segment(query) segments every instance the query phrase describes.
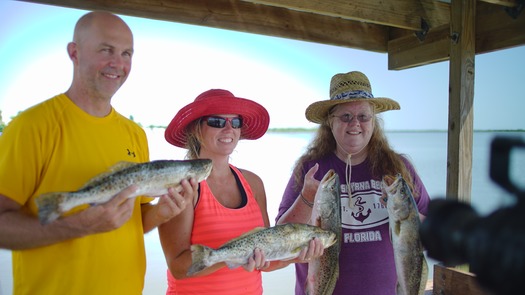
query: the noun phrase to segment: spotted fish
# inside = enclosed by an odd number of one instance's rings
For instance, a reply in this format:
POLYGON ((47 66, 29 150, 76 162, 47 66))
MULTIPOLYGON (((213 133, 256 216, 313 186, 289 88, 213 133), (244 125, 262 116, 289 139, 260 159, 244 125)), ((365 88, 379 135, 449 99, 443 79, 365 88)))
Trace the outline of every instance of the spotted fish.
POLYGON ((94 205, 104 203, 108 201, 118 193, 127 187, 134 184, 138 186, 136 192, 129 196, 130 198, 138 196, 149 196, 153 197, 166 194, 169 187, 178 188, 183 179, 195 178, 199 182, 207 178, 211 171, 212 167, 212 161, 208 159, 197 159, 180 161, 174 160, 160 160, 142 163, 120 163, 111 169, 111 172, 101 174, 92 179, 77 191, 67 192, 56 192, 48 193, 38 196, 35 200, 38 210, 39 219, 42 224, 46 224, 55 220, 68 211, 78 206, 89 204, 94 205))

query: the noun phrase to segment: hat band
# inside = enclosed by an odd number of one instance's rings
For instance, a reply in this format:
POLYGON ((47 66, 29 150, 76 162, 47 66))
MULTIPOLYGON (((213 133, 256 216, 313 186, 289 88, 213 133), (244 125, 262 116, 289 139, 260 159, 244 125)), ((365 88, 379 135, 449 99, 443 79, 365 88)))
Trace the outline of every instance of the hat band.
POLYGON ((366 91, 360 90, 352 90, 354 91, 349 91, 338 94, 332 97, 331 100, 340 100, 344 99, 361 98, 368 98, 373 99, 374 97, 372 94, 372 93, 366 91))

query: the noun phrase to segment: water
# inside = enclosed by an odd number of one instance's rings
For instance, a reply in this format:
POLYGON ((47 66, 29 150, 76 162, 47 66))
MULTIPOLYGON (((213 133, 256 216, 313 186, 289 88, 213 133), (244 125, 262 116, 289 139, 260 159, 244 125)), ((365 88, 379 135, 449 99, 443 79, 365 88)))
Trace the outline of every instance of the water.
MULTIPOLYGON (((259 175, 264 182, 267 195, 268 212, 273 226, 282 194, 290 176, 292 167, 298 156, 302 153, 313 134, 306 132, 304 133, 269 133, 255 141, 242 140, 231 157, 231 162, 236 166, 250 170, 259 175)), ((446 187, 447 132, 391 132, 387 134, 393 148, 399 152, 407 154, 414 164, 432 199, 445 197, 446 187)), ((481 214, 489 213, 501 205, 508 204, 512 198, 489 179, 489 165, 490 143, 496 132, 475 132, 474 137, 471 204, 481 214)), ((166 265, 156 230, 145 235, 148 262, 144 294, 164 294, 166 289, 166 265)), ((294 267, 291 265, 283 269, 268 273, 263 273, 263 282, 265 294, 293 294, 294 282, 294 267)), ((147 131, 150 142, 151 159, 183 159, 186 150, 173 147, 164 141, 163 129, 148 130, 147 131)), ((0 250, 0 295, 11 294, 12 284, 10 251, 0 250)), ((513 175, 522 176, 525 172, 525 157, 519 157, 519 163, 513 163, 513 175)), ((500 135, 525 137, 525 133, 510 132, 500 135)), ((429 259, 430 266, 436 262, 429 259)), ((523 177, 517 179, 523 181, 523 177)))

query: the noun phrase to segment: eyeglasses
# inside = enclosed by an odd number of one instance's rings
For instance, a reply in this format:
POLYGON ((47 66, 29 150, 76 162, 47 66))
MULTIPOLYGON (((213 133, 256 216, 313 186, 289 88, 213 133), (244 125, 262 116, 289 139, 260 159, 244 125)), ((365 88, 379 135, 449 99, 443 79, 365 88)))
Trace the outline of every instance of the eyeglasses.
POLYGON ((356 120, 362 123, 370 121, 372 119, 372 115, 368 114, 359 114, 356 116, 350 113, 348 113, 338 116, 333 115, 332 117, 338 117, 341 122, 348 123, 352 122, 354 118, 358 119, 356 120))
POLYGON ((235 129, 240 128, 243 126, 243 122, 241 117, 227 118, 220 117, 216 116, 207 116, 209 117, 204 117, 203 120, 205 120, 208 126, 215 128, 223 128, 226 126, 226 122, 230 122, 231 127, 235 129))

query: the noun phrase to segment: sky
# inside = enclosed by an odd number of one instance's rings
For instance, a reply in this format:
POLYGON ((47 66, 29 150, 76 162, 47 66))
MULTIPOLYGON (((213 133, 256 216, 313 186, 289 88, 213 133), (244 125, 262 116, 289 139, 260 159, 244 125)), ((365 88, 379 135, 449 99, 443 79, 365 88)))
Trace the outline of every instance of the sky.
MULTIPOLYGON (((388 71, 388 55, 340 47, 198 26, 120 15, 133 30, 135 52, 130 76, 112 100, 115 110, 145 126, 166 126, 179 109, 194 100, 197 95, 211 88, 227 89, 237 96, 254 100, 266 107, 270 115, 270 128, 311 128, 318 126, 305 120, 304 112, 307 106, 316 101, 329 99, 329 86, 332 75, 356 70, 365 73, 370 80, 374 96, 392 98, 400 103, 401 110, 382 113, 386 130, 447 130, 449 61, 398 71, 388 71)), ((72 77, 72 64, 67 55, 66 46, 71 40, 75 23, 86 11, 55 6, 4 0, 0 4, 0 110, 6 123, 21 110, 68 90, 72 77)), ((479 130, 492 129, 525 129, 524 111, 525 107, 525 46, 479 55, 475 58, 474 128, 479 130)))

